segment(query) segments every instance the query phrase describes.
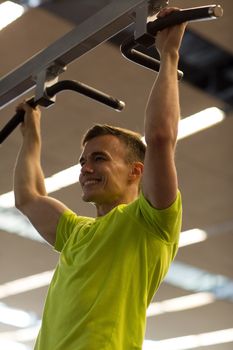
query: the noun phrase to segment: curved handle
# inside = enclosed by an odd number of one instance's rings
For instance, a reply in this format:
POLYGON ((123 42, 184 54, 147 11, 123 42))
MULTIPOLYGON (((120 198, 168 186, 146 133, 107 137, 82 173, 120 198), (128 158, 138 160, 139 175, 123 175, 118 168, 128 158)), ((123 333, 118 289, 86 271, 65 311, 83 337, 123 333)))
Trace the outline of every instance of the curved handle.
MULTIPOLYGON (((123 55, 130 60, 149 69, 159 72, 160 62, 157 60, 137 50, 137 47, 140 45, 147 47, 153 43, 154 45, 154 38, 157 32, 162 30, 168 27, 176 25, 188 21, 198 21, 211 19, 215 19, 222 16, 223 12, 221 5, 209 5, 211 6, 206 6, 186 9, 175 11, 165 17, 156 19, 156 20, 147 24, 147 33, 136 39, 132 37, 126 40, 121 46, 121 51, 123 55)), ((182 79, 184 73, 178 70, 178 79, 182 79)))
MULTIPOLYGON (((53 85, 45 89, 45 97, 50 98, 54 97, 58 92, 65 90, 72 90, 78 92, 106 105, 118 111, 120 111, 125 107, 125 103, 104 93, 85 84, 75 81, 65 80, 56 83, 53 85)), ((18 111, 3 128, 0 132, 0 145, 4 141, 17 126, 23 121, 25 112, 23 111, 18 111)), ((43 96, 40 102, 40 100, 35 101, 33 97, 26 102, 32 107, 35 107, 40 104, 43 105, 42 100, 44 100, 43 96)))
MULTIPOLYGON (((12 132, 22 121, 23 123, 25 112, 22 110, 20 110, 16 112, 16 113, 10 120, 3 128, 0 132, 0 144, 2 144, 2 143, 12 132)), ((27 101, 27 102, 30 106, 34 108, 37 104, 35 103, 34 98, 32 98, 27 101)))
POLYGON ((117 111, 121 111, 125 107, 125 103, 98 90, 92 87, 80 82, 68 80, 64 80, 56 83, 53 86, 46 88, 46 93, 49 97, 53 97, 54 96, 59 92, 65 90, 72 90, 80 93, 95 100, 108 106, 116 110, 117 111))
MULTIPOLYGON (((121 47, 121 51, 124 57, 125 57, 130 60, 151 70, 158 72, 160 68, 160 61, 156 59, 137 50, 137 47, 140 46, 134 38, 135 37, 131 37, 122 43, 121 47)), ((183 76, 183 72, 179 70, 177 72, 177 77, 179 81, 183 76)))

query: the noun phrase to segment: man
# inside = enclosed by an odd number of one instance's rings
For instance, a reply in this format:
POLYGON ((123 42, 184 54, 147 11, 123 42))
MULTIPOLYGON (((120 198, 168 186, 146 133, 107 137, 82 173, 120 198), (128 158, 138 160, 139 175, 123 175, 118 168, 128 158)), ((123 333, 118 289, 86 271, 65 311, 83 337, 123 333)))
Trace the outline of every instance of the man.
MULTIPOLYGON (((178 188, 174 156, 180 112, 177 79, 178 52, 185 28, 185 23, 162 31, 156 38, 156 45, 161 55, 161 68, 148 102, 145 119, 145 138, 147 146, 146 150, 138 135, 123 129, 106 126, 95 126, 84 136, 82 153, 80 159, 81 168, 80 181, 83 192, 83 200, 96 204, 97 218, 88 218, 76 215, 60 202, 47 196, 44 183, 44 178, 40 163, 41 142, 40 133, 40 109, 31 109, 25 102, 17 108, 26 110, 25 120, 22 125, 23 143, 18 158, 15 170, 14 185, 16 207, 25 214, 43 237, 60 252, 60 259, 48 292, 41 328, 35 347, 36 350, 139 350, 142 346, 145 329, 146 309, 165 275, 171 262, 177 251, 181 220, 181 200, 178 188)), ((176 9, 166 8, 159 13, 159 17, 165 16, 176 9)))

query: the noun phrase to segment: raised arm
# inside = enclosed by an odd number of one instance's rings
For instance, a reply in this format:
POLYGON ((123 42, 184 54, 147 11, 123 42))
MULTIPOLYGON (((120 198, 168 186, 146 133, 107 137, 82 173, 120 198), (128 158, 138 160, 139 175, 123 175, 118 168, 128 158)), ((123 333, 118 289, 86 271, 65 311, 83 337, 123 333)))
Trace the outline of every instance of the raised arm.
MULTIPOLYGON (((174 201, 176 197, 178 184, 174 158, 177 135, 178 125, 180 114, 178 85, 177 78, 177 69, 179 57, 179 49, 185 28, 185 24, 181 24, 164 30, 159 33, 156 38, 156 46, 159 50, 161 63, 160 70, 154 85, 151 91, 146 110, 145 121, 145 138, 147 145, 142 185, 144 195, 155 208, 162 209, 169 207, 174 201)), ((159 17, 166 16, 172 11, 177 10, 173 8, 168 8, 163 10, 159 13, 159 17)))
POLYGON ((21 127, 23 138, 23 142, 16 163, 14 175, 14 183, 15 205, 30 221, 37 230, 48 243, 54 245, 55 241, 57 223, 61 214, 66 208, 63 204, 47 195, 44 182, 44 177, 40 162, 41 154, 40 118, 41 114, 39 108, 33 109, 26 103, 23 103, 18 106, 18 109, 23 109, 25 112, 24 122, 21 127))

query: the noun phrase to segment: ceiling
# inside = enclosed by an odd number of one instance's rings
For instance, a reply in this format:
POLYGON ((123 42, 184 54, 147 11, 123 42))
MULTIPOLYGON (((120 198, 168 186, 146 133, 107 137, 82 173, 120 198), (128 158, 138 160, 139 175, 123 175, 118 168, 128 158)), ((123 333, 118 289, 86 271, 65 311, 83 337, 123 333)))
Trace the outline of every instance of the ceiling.
MULTIPOLYGON (((181 311, 163 313, 147 318, 146 340, 162 340, 229 329, 233 327, 233 268, 232 259, 233 237, 233 164, 232 160, 233 140, 233 115, 231 99, 227 103, 210 89, 203 89, 192 84, 187 77, 180 84, 180 98, 182 118, 210 107, 215 106, 227 111, 227 116, 222 123, 179 141, 177 146, 176 161, 179 178, 179 185, 183 198, 184 215, 182 231, 198 228, 207 232, 207 237, 205 241, 180 248, 170 274, 159 290, 153 301, 159 302, 200 292, 209 292, 215 299, 205 305, 181 311), (174 278, 178 271, 178 278, 174 278)), ((148 95, 156 74, 122 58, 115 40, 100 45, 68 66, 67 71, 62 74, 62 79, 74 79, 90 85, 126 102, 126 108, 122 113, 118 113, 94 101, 73 92, 65 92, 59 95, 54 106, 43 110, 42 127, 43 147, 41 160, 46 178, 75 164, 79 156, 81 135, 93 122, 106 123, 126 127, 143 133, 143 114, 148 95)), ((47 2, 41 7, 28 10, 23 16, 0 32, 1 48, 0 73, 2 77, 59 38, 111 1, 66 1, 47 2)), ((0 217, 0 296, 2 284, 54 269, 59 256, 47 244, 11 233, 3 230, 4 210, 2 209, 0 217)), ((233 2, 226 0, 219 0, 225 12, 221 20, 190 23, 187 30, 203 39, 203 43, 209 42, 232 57, 233 52, 232 39, 232 24, 233 2)), ((1 178, 0 185, 0 195, 12 190, 12 177, 15 160, 21 143, 21 134, 17 129, 2 145, 0 149, 1 178)), ((40 320, 47 289, 47 285, 43 287, 2 298, 0 302, 11 308, 15 308, 34 313, 40 320)), ((50 194, 83 215, 95 215, 94 208, 80 200, 80 189, 78 184, 74 184, 50 194)), ((33 349, 34 336, 26 336, 22 328, 5 324, 0 322, 0 344, 5 335, 27 347, 22 349, 33 349)), ((203 346, 203 342, 196 346, 193 338, 186 347, 179 347, 175 349, 190 349, 190 342, 194 348, 201 350, 230 350, 233 346, 233 337, 230 342, 203 346)), ((15 107, 22 97, 1 110, 0 127, 4 125, 14 113, 15 107)), ((168 3, 173 6, 190 7, 212 4, 212 1, 175 0, 168 3)), ((233 66, 229 66, 226 74, 228 80, 233 79, 233 66)), ((173 349, 170 343, 166 349, 173 349)), ((24 96, 32 96, 32 91, 24 96)), ((203 59, 201 51, 199 61, 203 59)), ((14 221, 14 214, 10 220, 14 221)))

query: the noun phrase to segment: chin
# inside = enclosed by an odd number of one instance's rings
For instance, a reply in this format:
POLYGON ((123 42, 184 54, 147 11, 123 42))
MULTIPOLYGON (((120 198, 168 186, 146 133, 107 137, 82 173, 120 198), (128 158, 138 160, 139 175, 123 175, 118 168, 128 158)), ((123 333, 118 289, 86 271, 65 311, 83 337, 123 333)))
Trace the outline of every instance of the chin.
POLYGON ((84 202, 88 202, 91 201, 90 196, 84 194, 82 195, 82 199, 84 202))
POLYGON ((97 196, 93 195, 87 193, 83 193, 82 198, 83 201, 86 202, 90 202, 94 203, 96 198, 96 197, 97 196))

